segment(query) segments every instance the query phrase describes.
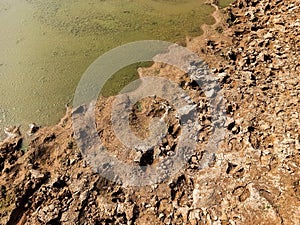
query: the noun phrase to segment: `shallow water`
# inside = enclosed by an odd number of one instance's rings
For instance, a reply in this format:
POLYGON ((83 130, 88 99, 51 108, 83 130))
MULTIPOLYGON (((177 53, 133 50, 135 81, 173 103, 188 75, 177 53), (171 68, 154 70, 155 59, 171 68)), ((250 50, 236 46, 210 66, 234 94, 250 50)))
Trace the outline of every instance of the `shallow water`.
MULTIPOLYGON (((26 130, 28 124, 32 122, 42 125, 50 125, 58 122, 65 112, 65 104, 71 101, 75 88, 82 74, 95 59, 105 52, 122 44, 138 40, 155 39, 171 41, 177 41, 184 40, 186 36, 196 36, 201 34, 200 25, 204 23, 214 23, 213 19, 210 15, 213 11, 213 7, 203 4, 204 0, 46 0, 0 0, 0 105, 0 130, 5 126, 21 124, 26 130)), ((114 89, 118 80, 114 80, 114 85, 106 85, 109 91, 114 89)))

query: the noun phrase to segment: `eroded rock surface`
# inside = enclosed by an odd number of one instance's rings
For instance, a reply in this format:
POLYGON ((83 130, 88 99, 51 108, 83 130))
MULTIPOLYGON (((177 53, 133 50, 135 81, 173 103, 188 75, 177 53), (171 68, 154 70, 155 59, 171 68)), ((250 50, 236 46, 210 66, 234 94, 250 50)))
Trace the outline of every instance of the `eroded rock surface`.
MULTIPOLYGON (((215 25, 200 38, 191 40, 187 43, 188 47, 205 59, 222 86, 226 109, 226 135, 208 168, 202 168, 203 149, 211 132, 211 121, 209 116, 208 103, 203 92, 188 75, 166 65, 157 65, 140 71, 142 76, 153 75, 166 77, 175 81, 187 92, 202 114, 199 117, 199 133, 197 149, 188 162, 176 175, 159 184, 141 187, 124 187, 103 178, 93 171, 81 153, 75 141, 70 110, 57 126, 39 129, 32 133, 32 139, 28 147, 21 146, 22 138, 18 132, 0 144, 0 224, 179 224, 300 224, 300 137, 299 133, 300 77, 300 2, 296 0, 237 0, 225 13, 224 19, 215 25)), ((100 99, 96 107, 96 116, 97 130, 108 150, 121 160, 141 165, 151 165, 174 151, 181 129, 172 106, 162 99, 150 97, 135 105, 130 118, 130 125, 134 133, 140 137, 147 137, 149 120, 156 117, 160 118, 165 115, 170 127, 165 139, 149 153, 129 151, 122 147, 110 127, 110 112, 113 98, 100 99)), ((87 109, 83 106, 74 112, 81 114, 87 109)))

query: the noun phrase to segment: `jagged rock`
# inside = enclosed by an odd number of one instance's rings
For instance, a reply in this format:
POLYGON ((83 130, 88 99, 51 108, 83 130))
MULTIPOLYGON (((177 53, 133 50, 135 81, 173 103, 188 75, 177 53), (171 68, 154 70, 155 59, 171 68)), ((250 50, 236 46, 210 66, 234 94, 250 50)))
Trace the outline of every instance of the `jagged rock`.
POLYGON ((13 126, 11 127, 6 127, 4 130, 4 131, 7 136, 7 138, 15 138, 20 136, 21 135, 19 127, 13 126))

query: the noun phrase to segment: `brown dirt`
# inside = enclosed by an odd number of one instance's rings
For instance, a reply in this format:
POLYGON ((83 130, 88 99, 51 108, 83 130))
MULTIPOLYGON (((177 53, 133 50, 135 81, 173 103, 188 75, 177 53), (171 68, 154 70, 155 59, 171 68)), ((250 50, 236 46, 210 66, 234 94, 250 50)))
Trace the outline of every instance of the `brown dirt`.
MULTIPOLYGON (((299 31, 300 3, 296 0, 264 0, 260 1, 237 0, 230 8, 216 11, 214 15, 217 23, 211 27, 204 26, 204 36, 187 40, 187 47, 195 52, 206 61, 221 84, 226 102, 227 121, 226 126, 227 132, 211 167, 200 169, 203 148, 210 133, 210 120, 206 110, 199 120, 204 127, 199 136, 199 141, 196 152, 184 168, 168 180, 158 185, 125 188, 101 177, 90 168, 77 147, 74 135, 70 109, 58 125, 39 129, 33 136, 28 148, 20 149, 22 137, 17 133, 0 144, 0 224, 7 224, 192 224, 300 224, 300 166, 299 103, 300 96, 299 31)), ((114 97, 98 99, 96 114, 98 131, 108 149, 120 159, 129 162, 136 156, 129 151, 127 155, 110 128, 110 111, 114 97)), ((201 90, 193 85, 188 75, 167 65, 156 64, 149 68, 139 69, 142 76, 163 76, 178 82, 189 94, 194 102, 203 105, 203 109, 207 108, 206 99, 201 90)), ((137 135, 144 137, 148 135, 148 123, 150 118, 159 117, 166 112, 161 106, 164 100, 149 98, 143 100, 133 109, 131 117, 131 127, 137 135)), ((172 127, 163 145, 158 147, 162 155, 176 144, 176 135, 180 135, 180 128, 171 111, 166 118, 172 127)))

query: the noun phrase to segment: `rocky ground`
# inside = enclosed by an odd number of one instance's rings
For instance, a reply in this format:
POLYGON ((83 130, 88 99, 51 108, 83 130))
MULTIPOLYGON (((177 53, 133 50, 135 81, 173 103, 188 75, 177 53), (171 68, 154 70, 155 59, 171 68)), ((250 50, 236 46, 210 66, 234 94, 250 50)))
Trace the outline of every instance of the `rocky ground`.
MULTIPOLYGON (((156 64, 148 69, 141 69, 141 75, 153 75, 167 77, 179 83, 189 94, 194 102, 203 110, 199 121, 201 128, 196 152, 181 171, 161 184, 142 187, 124 187, 103 178, 93 171, 80 152, 75 142, 70 109, 58 125, 39 129, 33 127, 29 145, 22 145, 22 137, 17 130, 8 132, 10 136, 0 144, 0 223, 9 225, 22 224, 192 224, 300 224, 300 137, 299 133, 300 69, 300 2, 296 0, 237 0, 230 8, 214 13, 218 23, 210 27, 204 26, 205 31, 203 36, 187 41, 187 47, 191 49, 206 61, 221 84, 226 102, 226 135, 209 167, 201 169, 203 148, 211 131, 211 120, 207 114, 208 104, 200 88, 194 85, 189 76, 169 66, 156 64)), ((148 135, 147 125, 150 118, 159 117, 166 114, 168 103, 163 100, 149 97, 137 104, 130 117, 130 125, 135 133, 142 138, 148 135)), ((97 116, 98 132, 109 150, 125 161, 132 158, 117 153, 120 145, 111 131, 109 117, 113 97, 106 99, 99 99, 96 112, 97 116)), ((150 158, 131 156, 139 165, 150 165, 173 150, 180 132, 180 128, 170 107, 166 119, 171 127, 163 143, 155 149, 150 158)))

